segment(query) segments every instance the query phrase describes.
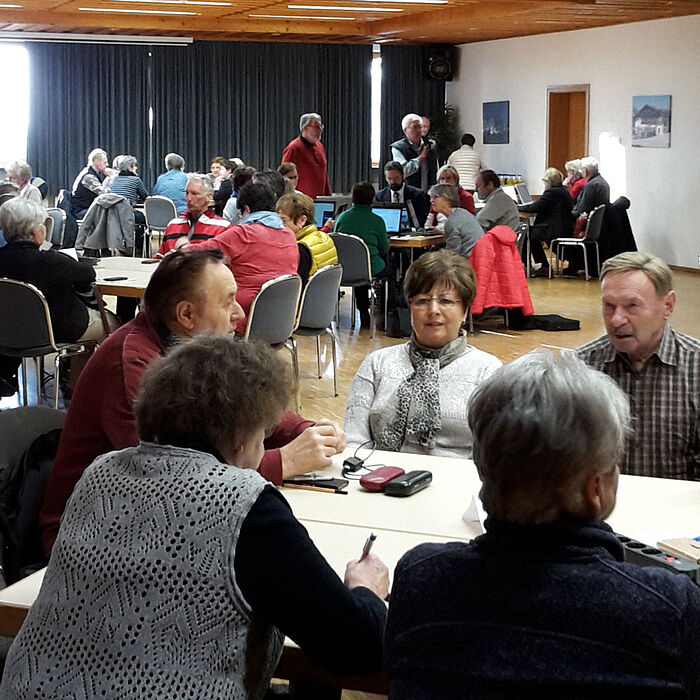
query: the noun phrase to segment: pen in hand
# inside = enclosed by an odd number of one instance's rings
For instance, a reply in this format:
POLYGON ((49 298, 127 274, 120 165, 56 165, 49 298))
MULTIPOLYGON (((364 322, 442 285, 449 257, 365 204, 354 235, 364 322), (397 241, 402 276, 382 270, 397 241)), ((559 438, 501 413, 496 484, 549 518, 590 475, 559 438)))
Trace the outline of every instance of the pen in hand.
POLYGON ((361 562, 369 553, 377 536, 372 532, 367 539, 363 547, 362 553, 357 562, 361 562))

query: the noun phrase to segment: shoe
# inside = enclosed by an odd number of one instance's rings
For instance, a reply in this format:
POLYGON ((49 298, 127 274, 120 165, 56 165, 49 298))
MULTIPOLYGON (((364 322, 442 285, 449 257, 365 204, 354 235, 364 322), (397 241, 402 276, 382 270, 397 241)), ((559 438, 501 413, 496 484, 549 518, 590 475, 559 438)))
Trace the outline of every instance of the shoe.
POLYGON ((370 316, 369 311, 360 311, 360 326, 362 329, 366 329, 370 328, 371 323, 370 322, 370 316))
POLYGON ((0 378, 0 397, 10 397, 16 394, 19 390, 18 386, 18 382, 16 378, 8 379, 4 379, 0 378))
POLYGON ((531 278, 546 277, 544 278, 549 277, 549 267, 542 267, 537 270, 531 269, 529 276, 531 278))

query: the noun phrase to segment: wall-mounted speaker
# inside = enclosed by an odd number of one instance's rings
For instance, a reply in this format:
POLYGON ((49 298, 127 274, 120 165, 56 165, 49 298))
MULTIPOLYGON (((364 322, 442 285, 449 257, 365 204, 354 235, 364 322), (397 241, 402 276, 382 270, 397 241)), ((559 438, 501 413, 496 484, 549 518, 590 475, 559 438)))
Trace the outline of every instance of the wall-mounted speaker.
POLYGON ((426 76, 434 80, 449 81, 453 79, 455 71, 457 54, 455 46, 449 45, 429 45, 424 48, 424 55, 423 65, 426 76))

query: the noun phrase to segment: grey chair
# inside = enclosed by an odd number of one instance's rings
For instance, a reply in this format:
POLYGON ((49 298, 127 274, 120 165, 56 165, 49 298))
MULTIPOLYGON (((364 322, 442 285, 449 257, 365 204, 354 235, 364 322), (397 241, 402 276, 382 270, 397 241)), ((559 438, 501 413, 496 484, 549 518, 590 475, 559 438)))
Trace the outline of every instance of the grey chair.
POLYGON ((53 247, 60 248, 63 243, 66 219, 66 213, 63 209, 56 207, 47 208, 47 213, 53 221, 53 229, 51 235, 49 236, 47 231, 47 238, 51 243, 53 247))
POLYGON ((45 298, 41 291, 31 284, 0 277, 0 354, 21 358, 22 364, 22 378, 23 404, 27 406, 27 358, 34 358, 37 378, 37 401, 40 403, 43 357, 48 354, 55 353, 54 408, 58 409, 58 394, 60 375, 60 359, 92 351, 97 344, 91 340, 72 343, 56 343, 54 338, 49 308, 45 298))
POLYGON ((530 228, 529 221, 521 219, 516 230, 516 245, 522 257, 523 251, 523 247, 525 247, 525 264, 526 278, 530 278, 530 228))
MULTIPOLYGON (((597 275, 600 275, 600 255, 598 241, 602 228, 603 220, 605 213, 605 205, 602 204, 597 207, 589 214, 586 226, 585 234, 583 238, 556 238, 551 241, 550 247, 555 253, 556 272, 559 273, 562 259, 562 249, 569 247, 580 247, 583 251, 584 268, 586 282, 590 279, 588 267, 587 250, 587 245, 595 245, 597 266, 597 275)), ((549 273, 550 279, 552 275, 552 267, 550 264, 549 273)))
POLYGON ((343 270, 341 265, 336 264, 323 267, 318 270, 310 277, 301 297, 298 325, 294 332, 295 335, 316 337, 317 369, 318 378, 321 379, 320 354, 320 339, 322 335, 330 335, 333 367, 334 396, 338 396, 337 385, 337 341, 332 327, 343 270))
MULTIPOLYGON (((271 279, 264 283, 252 301, 248 314, 244 340, 263 342, 275 350, 287 348, 292 355, 294 378, 298 380, 299 373, 296 343, 292 335, 297 323, 297 313, 302 283, 298 274, 287 274, 271 279)), ((301 407, 297 381, 296 386, 296 399, 297 411, 301 407)))
POLYGON ((144 236, 144 256, 146 255, 147 245, 146 241, 148 240, 149 248, 152 235, 157 233, 159 245, 162 239, 165 230, 171 220, 177 217, 177 211, 174 203, 170 198, 158 195, 146 197, 144 204, 144 213, 146 222, 147 236, 144 236))
MULTIPOLYGON (((370 338, 374 337, 376 326, 375 319, 372 309, 376 300, 376 292, 374 288, 371 270, 371 262, 369 250, 365 242, 359 237, 351 234, 337 233, 330 234, 336 248, 339 262, 343 270, 340 287, 352 287, 351 308, 351 328, 355 329, 356 306, 355 287, 368 286, 370 291, 370 338)), ((385 329, 387 324, 388 306, 388 283, 383 279, 385 288, 384 303, 385 329)))

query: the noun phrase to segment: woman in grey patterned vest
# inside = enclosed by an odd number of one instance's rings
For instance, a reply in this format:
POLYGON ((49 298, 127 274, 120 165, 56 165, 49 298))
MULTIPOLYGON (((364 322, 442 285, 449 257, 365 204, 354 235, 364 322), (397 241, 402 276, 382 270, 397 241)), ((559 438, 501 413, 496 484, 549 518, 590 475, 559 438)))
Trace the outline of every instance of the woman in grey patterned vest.
POLYGON ((388 569, 374 555, 348 565, 344 585, 317 550, 282 496, 255 471, 262 455, 265 429, 276 422, 290 395, 284 365, 265 348, 210 333, 185 342, 146 370, 135 409, 141 444, 97 458, 80 479, 67 506, 40 593, 8 655, 0 696, 4 698, 183 698, 262 698, 278 661, 285 633, 295 640, 312 660, 336 674, 372 673, 380 668, 388 569))

